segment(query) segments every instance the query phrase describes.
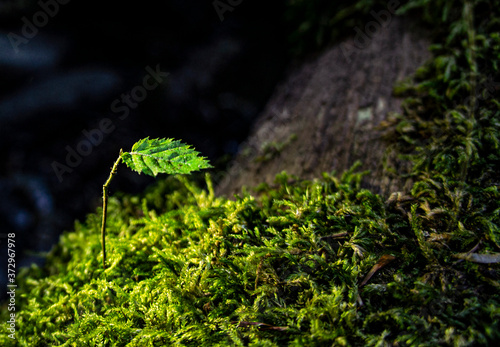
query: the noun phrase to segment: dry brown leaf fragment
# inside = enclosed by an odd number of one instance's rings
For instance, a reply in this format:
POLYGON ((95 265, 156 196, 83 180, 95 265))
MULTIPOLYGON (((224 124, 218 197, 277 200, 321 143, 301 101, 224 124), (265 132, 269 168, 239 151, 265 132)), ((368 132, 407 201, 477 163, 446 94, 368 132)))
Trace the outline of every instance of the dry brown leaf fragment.
POLYGON ((454 254, 453 257, 473 262, 477 263, 488 264, 496 263, 500 263, 500 253, 490 254, 468 253, 470 252, 466 253, 462 253, 454 254))
POLYGON ((371 278, 376 272, 388 264, 396 258, 393 255, 385 254, 380 257, 380 258, 376 264, 374 265, 370 271, 366 276, 360 285, 360 287, 364 286, 371 278))
POLYGON ((257 322, 253 322, 241 321, 239 322, 233 321, 230 323, 234 324, 238 324, 237 327, 244 327, 255 326, 259 327, 260 330, 269 330, 284 331, 288 329, 288 327, 283 327, 273 326, 265 323, 257 322))
POLYGON ((349 235, 348 232, 344 231, 339 233, 328 235, 320 237, 320 240, 327 239, 341 239, 347 237, 349 235))

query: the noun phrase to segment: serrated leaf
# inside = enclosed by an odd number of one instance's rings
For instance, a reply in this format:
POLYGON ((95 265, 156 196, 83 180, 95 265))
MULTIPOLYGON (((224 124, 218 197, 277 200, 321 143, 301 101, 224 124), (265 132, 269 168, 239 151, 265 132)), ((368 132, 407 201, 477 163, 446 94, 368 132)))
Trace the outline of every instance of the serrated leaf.
POLYGON ((155 176, 159 173, 174 174, 188 174, 190 172, 212 167, 206 158, 199 155, 199 153, 189 146, 177 140, 171 139, 153 139, 145 138, 135 143, 130 152, 123 152, 121 155, 122 159, 129 168, 137 172, 155 176))

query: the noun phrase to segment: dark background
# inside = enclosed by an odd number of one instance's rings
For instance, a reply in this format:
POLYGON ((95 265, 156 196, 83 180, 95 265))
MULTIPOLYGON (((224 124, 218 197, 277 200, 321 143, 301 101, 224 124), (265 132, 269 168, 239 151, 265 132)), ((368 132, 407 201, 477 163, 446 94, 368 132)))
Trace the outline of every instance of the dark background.
MULTIPOLYGON (((0 207, 1 263, 6 264, 6 234, 16 232, 16 264, 17 268, 41 261, 40 252, 49 251, 63 230, 71 230, 75 219, 80 219, 100 206, 102 186, 120 149, 128 150, 134 142, 144 137, 174 137, 192 145, 221 170, 238 149, 238 145, 246 138, 253 121, 267 101, 291 60, 287 43, 287 26, 284 22, 284 1, 243 1, 230 12, 225 12, 222 22, 210 0, 146 2, 104 2, 74 0, 60 6, 57 11, 29 42, 20 44, 15 51, 10 41, 13 33, 22 37, 23 17, 33 24, 33 16, 42 10, 37 2, 0 1, 0 207), (146 66, 157 67, 170 75, 136 107, 124 121, 110 107, 114 100, 142 83, 146 66), (51 166, 56 162, 66 166, 67 145, 74 150, 85 137, 82 131, 96 129, 103 118, 110 118, 116 127, 70 172, 63 173, 61 183, 51 166)), ((112 192, 138 193, 154 180, 122 167, 111 187, 112 192)), ((6 266, 1 265, 0 280, 3 288, 6 280, 6 266)))

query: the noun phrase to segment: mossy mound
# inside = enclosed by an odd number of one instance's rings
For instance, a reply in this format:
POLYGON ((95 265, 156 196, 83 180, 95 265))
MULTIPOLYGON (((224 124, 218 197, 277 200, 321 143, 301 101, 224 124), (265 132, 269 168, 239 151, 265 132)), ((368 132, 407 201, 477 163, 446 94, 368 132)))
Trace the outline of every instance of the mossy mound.
MULTIPOLYGON (((102 270, 99 235, 100 214, 92 214, 72 232, 65 233, 49 255, 46 267, 26 270, 18 277, 16 342, 21 346, 142 346, 199 345, 204 346, 253 345, 266 346, 381 345, 391 343, 434 346, 440 344, 488 343, 500 339, 499 321, 500 315, 498 289, 492 283, 500 278, 499 266, 449 260, 442 263, 430 263, 415 226, 391 204, 386 205, 379 197, 359 187, 362 174, 350 170, 339 180, 329 174, 316 181, 302 181, 284 174, 278 176, 274 187, 261 186, 258 198, 244 194, 235 201, 215 197, 208 179, 208 190, 200 189, 182 177, 162 182, 142 198, 125 196, 112 199, 108 226, 109 268, 102 270), (377 262, 381 267, 364 285, 363 280, 377 262), (395 257, 394 261, 384 264, 389 255, 395 257)), ((4 324, 0 344, 12 345, 4 324)), ((1 320, 7 321, 7 312, 3 310, 1 320)))

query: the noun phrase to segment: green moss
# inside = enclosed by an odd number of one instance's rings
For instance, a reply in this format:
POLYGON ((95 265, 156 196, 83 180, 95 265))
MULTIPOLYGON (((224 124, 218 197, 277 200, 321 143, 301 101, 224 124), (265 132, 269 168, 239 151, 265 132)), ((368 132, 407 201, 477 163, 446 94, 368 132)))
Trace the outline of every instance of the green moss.
MULTIPOLYGON (((453 267, 452 271, 429 262, 425 248, 412 235, 412 226, 374 194, 359 187, 362 174, 352 169, 340 179, 325 174, 321 180, 304 181, 282 174, 277 177, 275 186, 264 189, 255 197, 244 195, 233 201, 214 196, 212 191, 200 189, 184 178, 166 180, 140 198, 125 196, 111 199, 109 210, 108 242, 110 250, 109 268, 104 271, 100 265, 99 213, 89 215, 85 223, 75 225, 75 230, 64 234, 48 257, 47 267, 26 269, 19 277, 17 340, 20 346, 73 345, 77 346, 215 345, 320 345, 329 344, 352 345, 377 344, 384 340, 427 345, 454 339, 486 341, 498 338, 498 295, 488 279, 498 275, 498 270, 464 262, 453 267), (359 284, 382 254, 393 254, 397 260, 377 272, 365 287, 359 284)), ((0 342, 8 346, 7 331, 2 331, 0 342)), ((6 310, 0 319, 6 319, 6 310)))
POLYGON ((261 147, 261 153, 258 157, 253 160, 256 162, 266 162, 280 155, 281 152, 299 138, 295 133, 292 133, 285 141, 279 142, 274 141, 263 143, 261 147))
MULTIPOLYGON (((449 239, 446 245, 456 252, 466 252, 479 242, 488 251, 497 251, 500 246, 499 217, 500 206, 498 195, 500 156, 499 146, 500 132, 499 126, 500 110, 498 95, 500 76, 497 63, 500 58, 499 30, 500 2, 462 1, 441 18, 436 11, 433 18, 429 12, 426 17, 429 21, 442 22, 440 30, 436 34, 441 42, 431 47, 436 57, 418 71, 413 84, 407 83, 406 92, 409 97, 404 105, 405 111, 390 130, 392 140, 397 144, 399 151, 414 163, 409 173, 416 181, 411 192, 420 211, 417 216, 423 229, 446 234, 449 239), (441 37, 446 32, 448 37, 441 37)), ((426 12, 424 2, 414 2, 409 8, 426 12)), ((398 93, 403 93, 404 87, 398 85, 398 93)))

